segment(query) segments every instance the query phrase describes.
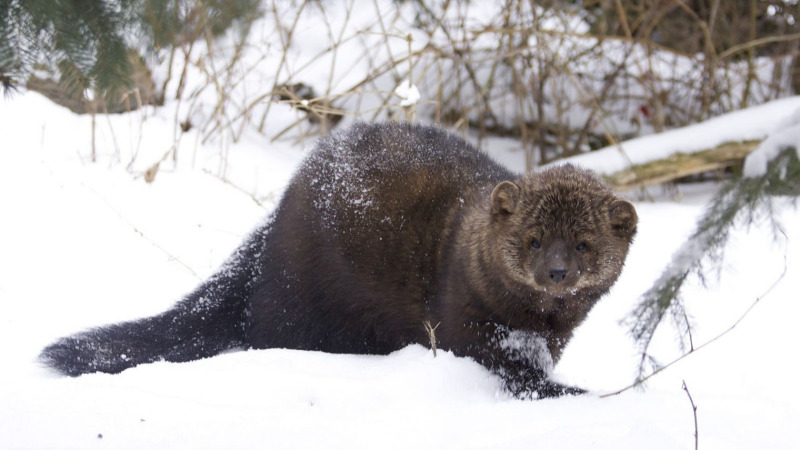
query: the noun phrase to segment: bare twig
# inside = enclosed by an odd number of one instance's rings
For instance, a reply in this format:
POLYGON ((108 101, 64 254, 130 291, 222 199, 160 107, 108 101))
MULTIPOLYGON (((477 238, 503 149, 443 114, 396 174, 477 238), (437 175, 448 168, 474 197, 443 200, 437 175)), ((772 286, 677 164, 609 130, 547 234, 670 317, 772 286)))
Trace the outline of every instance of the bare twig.
POLYGON ((434 357, 438 356, 437 355, 437 348, 436 343, 435 330, 437 329, 441 322, 437 323, 435 326, 431 326, 431 322, 428 320, 423 323, 430 340, 432 352, 434 357))
POLYGON ((686 393, 688 397, 693 410, 694 426, 694 432, 695 450, 698 450, 699 446, 699 437, 698 426, 697 411, 697 407, 693 400, 685 381, 684 379, 682 382, 682 388, 686 393))
POLYGON ((796 33, 794 34, 762 37, 748 42, 733 46, 724 51, 719 54, 719 59, 726 59, 739 53, 745 51, 749 51, 750 49, 765 45, 774 43, 795 41, 796 40, 800 40, 800 33, 796 33))
POLYGON ((84 183, 80 183, 90 191, 108 207, 113 212, 137 234, 166 255, 171 260, 176 262, 182 266, 198 280, 202 280, 202 278, 187 264, 153 240, 144 233, 130 221, 119 212, 105 197, 101 195, 92 187, 84 183))
MULTIPOLYGON (((275 94, 281 86, 304 83, 321 94, 298 109, 298 120, 279 130, 301 140, 310 133, 325 133, 337 114, 376 119, 395 117, 399 109, 392 93, 399 83, 409 80, 420 89, 423 100, 414 111, 406 110, 409 119, 415 114, 440 122, 479 129, 481 139, 487 133, 510 135, 522 139, 528 167, 614 143, 642 133, 679 126, 740 107, 743 97, 752 105, 782 94, 787 77, 766 79, 761 63, 783 68, 780 57, 746 61, 734 57, 755 47, 800 39, 800 34, 756 39, 733 47, 717 55, 715 31, 725 29, 723 1, 713 0, 709 18, 694 11, 685 0, 667 0, 651 11, 632 12, 626 2, 611 0, 609 12, 620 28, 613 32, 592 28, 590 32, 570 25, 580 18, 570 9, 544 8, 522 0, 504 0, 492 16, 473 22, 470 1, 446 0, 437 4, 347 1, 335 15, 314 1, 282 2, 266 1, 271 19, 262 23, 271 38, 253 47, 238 41, 233 55, 214 50, 206 34, 207 52, 192 56, 191 39, 184 44, 185 64, 177 90, 182 91, 188 65, 201 71, 206 83, 191 94, 202 144, 211 139, 236 142, 249 127, 264 133, 273 104, 280 102, 275 94), (700 52, 670 49, 653 42, 649 36, 676 11, 689 17, 700 52), (295 62, 293 58, 304 18, 314 13, 329 44, 295 62), (360 70, 338 70, 346 54, 348 62, 367 72, 360 80, 352 76, 360 70), (373 8, 372 22, 363 22, 362 8, 373 8), (405 39, 407 51, 398 52, 397 39, 405 39), (244 82, 250 71, 260 82, 244 82), (266 61, 272 62, 267 74, 262 71, 266 61), (229 64, 219 62, 222 55, 229 58, 229 64), (745 80, 752 85, 746 93, 745 80)), ((178 70, 170 64, 167 80, 178 70)))
MULTIPOLYGON (((261 200, 258 199, 255 195, 241 187, 232 182, 226 178, 217 176, 206 169, 203 169, 203 172, 209 175, 213 176, 221 181, 226 184, 249 197, 253 202, 261 208, 267 211, 268 209, 261 200)), ((265 199, 269 199, 267 196, 265 199)))

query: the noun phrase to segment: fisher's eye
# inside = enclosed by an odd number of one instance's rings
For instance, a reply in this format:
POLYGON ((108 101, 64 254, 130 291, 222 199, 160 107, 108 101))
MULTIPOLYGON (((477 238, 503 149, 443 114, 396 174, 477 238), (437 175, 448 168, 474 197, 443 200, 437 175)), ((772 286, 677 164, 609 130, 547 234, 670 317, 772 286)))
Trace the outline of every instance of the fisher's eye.
POLYGON ((531 248, 535 249, 539 249, 541 248, 541 244, 539 240, 535 239, 534 238, 531 242, 531 248))
POLYGON ((583 252, 587 250, 587 244, 583 242, 581 242, 576 246, 576 250, 580 252, 583 252))

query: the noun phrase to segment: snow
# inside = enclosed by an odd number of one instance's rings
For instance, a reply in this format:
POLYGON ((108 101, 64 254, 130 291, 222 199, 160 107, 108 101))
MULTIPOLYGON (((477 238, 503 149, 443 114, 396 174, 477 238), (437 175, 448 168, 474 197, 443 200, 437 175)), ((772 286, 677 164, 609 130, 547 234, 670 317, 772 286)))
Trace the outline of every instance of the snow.
POLYGON ((405 80, 395 89, 395 93, 401 100, 400 105, 404 107, 408 107, 416 104, 419 100, 421 96, 419 90, 416 85, 413 85, 409 80, 405 80))
POLYGON ((743 170, 744 176, 748 177, 755 178, 765 175, 768 167, 768 163, 778 157, 782 151, 788 148, 794 148, 800 159, 800 108, 790 115, 781 119, 778 129, 772 133, 746 158, 743 170))
MULTIPOLYGON (((179 364, 163 362, 140 366, 117 375, 95 374, 67 379, 40 365, 36 355, 53 340, 91 327, 160 313, 216 270, 249 232, 269 215, 312 142, 296 128, 282 140, 270 139, 299 119, 288 104, 251 103, 279 78, 306 82, 319 93, 342 94, 358 85, 384 61, 399 59, 426 46, 426 37, 412 25, 415 11, 407 5, 396 11, 387 0, 371 8, 320 9, 307 2, 284 63, 280 30, 293 22, 295 11, 260 21, 235 71, 210 70, 231 77, 231 131, 205 138, 200 124, 214 122, 219 97, 200 71, 190 65, 185 101, 97 119, 94 140, 90 117, 79 117, 31 92, 0 99, 0 345, 0 449, 323 448, 684 449, 694 446, 694 422, 684 382, 697 405, 701 448, 800 448, 800 395, 793 347, 800 339, 798 292, 800 288, 800 212, 785 199, 774 200, 787 237, 776 241, 767 223, 733 232, 720 275, 706 288, 692 278, 684 293, 697 347, 725 331, 759 298, 758 304, 731 333, 651 379, 646 389, 602 397, 632 383, 638 361, 636 349, 620 322, 663 271, 672 254, 686 239, 717 185, 683 185, 636 205, 640 220, 639 232, 621 278, 580 327, 555 368, 555 379, 591 390, 589 395, 537 401, 514 400, 500 390, 500 382, 474 361, 412 345, 388 356, 338 355, 281 349, 227 352, 214 358, 179 364), (252 126, 269 109, 265 134, 253 133, 252 126), (154 182, 145 183, 143 173, 161 160, 154 182), (196 128, 181 134, 177 121, 191 118, 196 128), (331 40, 340 41, 338 51, 330 52, 331 40), (787 274, 764 296, 785 269, 787 274), (97 162, 90 160, 95 141, 97 162)), ((800 140, 800 97, 791 97, 712 119, 704 123, 620 143, 626 157, 615 147, 571 159, 604 174, 680 152, 690 152, 729 142, 768 138, 746 163, 745 173, 757 176, 777 151, 800 140)), ((425 58, 409 73, 394 69, 337 107, 370 112, 394 91, 401 106, 432 107, 423 100, 434 97, 440 70, 425 74, 425 58)), ((492 34, 473 32, 491 26, 497 7, 489 2, 457 2, 467 21, 455 38, 492 51, 498 43, 492 34)), ((581 32, 584 21, 547 16, 542 28, 563 36, 548 51, 565 56, 596 43, 569 41, 563 31, 581 32)), ((488 138, 484 145, 498 161, 519 172, 524 166, 524 155, 517 140, 488 138)), ((670 327, 661 327, 650 350, 665 364, 680 355, 670 327)), ((654 58, 666 79, 690 78, 697 72, 687 59, 654 58)), ((514 123, 512 90, 497 82, 493 107, 502 123, 514 123)), ((588 55, 581 70, 592 72, 597 64, 614 65, 624 50, 609 40, 603 47, 607 60, 588 55)), ((569 98, 581 94, 562 79, 546 95, 569 98)), ((625 132, 628 118, 605 117, 612 129, 625 132)), ((203 61, 226 68, 224 51, 203 61)), ((587 110, 573 107, 569 122, 581 121, 587 110)), ((165 64, 153 69, 159 86, 166 76, 165 64)), ((695 99, 679 89, 673 96, 691 103, 695 99)), ((207 53, 199 42, 192 57, 207 53)), ((166 90, 177 91, 176 76, 166 90)), ((439 31, 434 42, 447 43, 439 31)))
MULTIPOLYGON (((800 95, 773 101, 746 109, 722 115, 694 125, 632 139, 615 146, 611 146, 592 152, 569 158, 570 162, 589 168, 603 174, 610 174, 637 165, 665 158, 677 153, 691 153, 715 147, 725 143, 764 139, 797 124, 800 116, 800 95)), ((782 144, 788 138, 797 137, 797 132, 780 138, 782 144)), ((753 166, 752 170, 757 174, 757 169, 753 166)), ((560 161, 553 164, 564 163, 560 161)))
MULTIPOLYGON (((0 102, 3 148, 0 154, 0 352, 4 357, 0 383, 0 447, 14 449, 139 448, 545 448, 688 448, 694 445, 692 408, 681 386, 686 383, 698 407, 700 445, 704 448, 799 448, 796 425, 800 420, 800 390, 797 386, 794 345, 800 338, 796 297, 800 282, 800 213, 785 200, 775 199, 788 239, 775 242, 767 225, 734 231, 719 280, 705 290, 695 279, 685 293, 689 313, 696 326, 695 343, 706 342, 726 329, 778 279, 786 263, 788 273, 730 334, 651 379, 646 390, 630 390, 616 396, 600 397, 631 383, 637 362, 634 346, 619 323, 660 273, 676 247, 686 239, 715 185, 680 187, 682 202, 661 195, 652 203, 636 203, 641 228, 620 281, 578 330, 554 371, 556 379, 590 389, 589 395, 537 401, 516 401, 500 391, 498 380, 473 361, 413 345, 388 356, 339 355, 279 349, 229 352, 209 359, 179 364, 163 362, 140 366, 117 375, 93 374, 70 379, 51 372, 36 361, 39 350, 54 339, 93 326, 141 317, 161 312, 215 270, 246 235, 273 207, 305 151, 292 143, 267 143, 252 136, 234 145, 227 162, 230 175, 226 182, 216 175, 220 148, 203 144, 193 130, 180 137, 178 163, 166 161, 151 185, 140 174, 173 143, 172 106, 98 120, 98 163, 90 162, 90 118, 78 117, 30 92, 0 102), (124 168, 138 151, 131 173, 124 168)), ((659 330, 652 350, 663 364, 678 356, 671 330, 659 330)), ((719 139, 739 139, 741 129, 714 126, 719 139)), ((741 114, 740 123, 758 123, 764 111, 755 108, 741 114)), ((795 98, 770 107, 788 111, 795 98)))

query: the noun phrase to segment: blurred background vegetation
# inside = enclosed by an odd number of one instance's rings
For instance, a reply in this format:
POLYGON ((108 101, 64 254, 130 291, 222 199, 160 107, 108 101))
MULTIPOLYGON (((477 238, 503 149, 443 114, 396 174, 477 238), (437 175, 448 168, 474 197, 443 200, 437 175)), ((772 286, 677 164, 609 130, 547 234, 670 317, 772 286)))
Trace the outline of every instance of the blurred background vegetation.
POLYGON ((384 119, 413 118, 476 131, 479 139, 490 134, 516 137, 526 149, 528 168, 634 137, 702 121, 716 115, 794 94, 800 87, 800 9, 796 0, 588 0, 479 2, 464 0, 417 1, 287 0, 0 0, 0 78, 7 91, 23 87, 40 92, 77 113, 116 113, 175 100, 195 105, 179 119, 184 129, 199 127, 206 140, 225 136, 235 142, 246 128, 266 134, 271 116, 287 111, 272 105, 288 105, 296 119, 268 137, 322 134, 339 124, 342 118, 384 119), (331 66, 336 59, 351 59, 366 68, 367 76, 354 79, 331 66), (421 101, 398 105, 396 88, 408 81, 421 92, 421 101), (311 49, 298 25, 310 21, 319 24, 317 45, 311 49), (303 63, 291 63, 297 55, 305 55, 303 63))

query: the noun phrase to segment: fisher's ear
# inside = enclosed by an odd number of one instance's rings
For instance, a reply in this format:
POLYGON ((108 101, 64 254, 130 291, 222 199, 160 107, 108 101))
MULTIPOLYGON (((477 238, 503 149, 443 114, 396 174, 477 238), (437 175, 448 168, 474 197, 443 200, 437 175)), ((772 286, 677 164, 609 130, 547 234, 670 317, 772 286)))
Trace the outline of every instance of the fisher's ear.
POLYGON ((491 194, 492 214, 512 214, 516 211, 517 205, 520 195, 520 187, 515 183, 507 181, 503 181, 495 187, 491 194))
POLYGON ((618 236, 631 240, 636 233, 637 229, 638 217, 634 207, 630 202, 622 199, 616 199, 610 204, 609 209, 610 222, 614 233, 618 236))

